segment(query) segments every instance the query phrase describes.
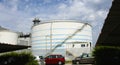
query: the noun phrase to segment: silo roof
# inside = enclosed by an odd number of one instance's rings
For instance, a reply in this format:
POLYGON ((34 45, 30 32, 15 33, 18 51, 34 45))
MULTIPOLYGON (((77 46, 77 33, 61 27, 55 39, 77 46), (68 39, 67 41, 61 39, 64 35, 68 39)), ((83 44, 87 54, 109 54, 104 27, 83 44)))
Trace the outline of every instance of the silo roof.
MULTIPOLYGON (((51 23, 62 22, 69 22, 82 23, 84 24, 87 23, 79 20, 46 20, 44 21, 39 23, 38 25, 39 25, 47 23, 51 23)), ((92 27, 92 25, 88 23, 87 24, 92 27)), ((36 24, 35 26, 37 26, 36 24)), ((33 27, 34 27, 34 26, 33 25, 33 27)))
POLYGON ((9 30, 0 26, 0 31, 7 30, 9 30))
POLYGON ((4 28, 0 26, 0 33, 1 31, 10 32, 17 33, 19 32, 12 31, 8 29, 4 28))

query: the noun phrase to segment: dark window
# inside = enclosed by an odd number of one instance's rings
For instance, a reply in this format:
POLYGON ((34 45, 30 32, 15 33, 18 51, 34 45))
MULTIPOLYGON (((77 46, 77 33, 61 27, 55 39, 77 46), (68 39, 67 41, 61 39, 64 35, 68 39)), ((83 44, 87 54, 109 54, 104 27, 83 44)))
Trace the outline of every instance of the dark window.
POLYGON ((81 44, 81 47, 85 47, 85 44, 81 44))
POLYGON ((87 48, 89 45, 90 44, 87 44, 87 48))
POLYGON ((56 58, 56 55, 53 55, 50 57, 55 58, 56 58))
POLYGON ((56 56, 59 58, 63 58, 63 56, 61 55, 56 56))

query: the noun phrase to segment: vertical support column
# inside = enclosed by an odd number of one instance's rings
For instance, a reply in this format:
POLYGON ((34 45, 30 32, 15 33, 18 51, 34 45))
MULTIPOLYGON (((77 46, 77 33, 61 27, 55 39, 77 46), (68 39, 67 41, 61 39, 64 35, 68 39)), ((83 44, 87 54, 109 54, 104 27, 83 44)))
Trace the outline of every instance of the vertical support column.
POLYGON ((53 22, 51 22, 50 31, 50 50, 52 50, 52 26, 53 22))

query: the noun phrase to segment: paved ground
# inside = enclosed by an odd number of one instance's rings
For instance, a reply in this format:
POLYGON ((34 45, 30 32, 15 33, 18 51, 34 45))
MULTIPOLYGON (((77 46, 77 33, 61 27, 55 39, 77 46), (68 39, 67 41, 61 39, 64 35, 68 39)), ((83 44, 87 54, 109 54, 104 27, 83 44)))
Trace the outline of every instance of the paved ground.
MULTIPOLYGON (((93 65, 91 64, 73 64, 76 65, 93 65)), ((67 65, 74 65, 71 63, 66 63, 68 64, 64 64, 67 65)))
MULTIPOLYGON (((69 63, 65 63, 65 65, 93 65, 91 64, 72 64, 71 62, 69 63)), ((40 63, 39 65, 46 65, 44 63, 40 63)))

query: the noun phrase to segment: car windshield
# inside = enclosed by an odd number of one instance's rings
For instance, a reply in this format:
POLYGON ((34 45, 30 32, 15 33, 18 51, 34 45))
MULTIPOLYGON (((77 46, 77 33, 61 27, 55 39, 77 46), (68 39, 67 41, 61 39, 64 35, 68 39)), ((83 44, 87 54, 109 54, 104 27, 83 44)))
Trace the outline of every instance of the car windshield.
POLYGON ((91 54, 83 53, 81 56, 81 58, 93 57, 92 56, 91 54))

